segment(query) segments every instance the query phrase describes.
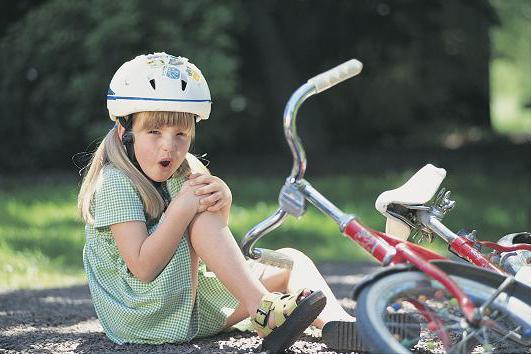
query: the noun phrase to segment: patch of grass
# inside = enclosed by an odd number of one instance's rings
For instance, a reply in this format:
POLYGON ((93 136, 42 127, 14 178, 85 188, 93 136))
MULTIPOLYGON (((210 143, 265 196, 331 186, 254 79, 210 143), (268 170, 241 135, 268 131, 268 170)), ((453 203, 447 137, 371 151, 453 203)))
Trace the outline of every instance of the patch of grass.
POLYGON ((0 257, 2 261, 0 265, 0 288, 35 288, 84 282, 82 267, 81 250, 84 242, 83 225, 78 217, 75 204, 76 196, 75 183, 62 181, 58 182, 49 181, 37 186, 11 181, 2 183, 0 191, 0 257))
POLYGON ((531 33, 529 22, 531 14, 531 2, 525 0, 517 1, 491 0, 490 3, 494 8, 499 19, 499 25, 490 27, 490 35, 492 47, 491 74, 491 102, 492 124, 499 133, 529 135, 531 131, 531 85, 529 79, 531 72, 529 61, 531 54, 531 46, 529 40, 531 33))
POLYGON ((526 93, 522 87, 521 81, 523 76, 514 63, 508 60, 498 59, 491 62, 491 76, 492 98, 491 106, 492 118, 492 124, 495 130, 504 134, 516 133, 523 134, 531 134, 531 108, 525 106, 530 103, 531 98, 526 93))
MULTIPOLYGON (((12 181, 0 182, 0 288, 30 288, 62 286, 85 281, 82 266, 82 250, 84 242, 84 228, 76 209, 77 183, 72 180, 51 180, 39 185, 12 181)), ((443 220, 451 229, 458 230, 463 227, 478 229, 481 239, 495 240, 507 233, 531 229, 530 212, 531 208, 529 175, 515 175, 510 178, 500 173, 490 176, 482 174, 468 174, 452 171, 443 184, 455 192, 456 208, 443 220)), ((299 220, 290 217, 281 227, 260 241, 257 246, 269 248, 295 247, 309 254, 314 261, 335 260, 361 261, 369 259, 363 250, 339 233, 337 225, 319 212, 309 204, 307 213, 299 220)), ((378 176, 358 174, 351 176, 341 175, 309 179, 315 188, 346 212, 358 215, 364 224, 376 229, 384 229, 385 220, 374 208, 374 202, 380 192, 397 187, 411 176, 414 171, 405 171, 398 173, 389 173, 378 176)), ((285 178, 281 177, 268 178, 227 176, 226 181, 232 188, 234 203, 231 216, 231 229, 239 241, 250 228, 277 210, 276 198, 285 178)), ((445 247, 441 242, 430 246, 442 252, 445 247)))

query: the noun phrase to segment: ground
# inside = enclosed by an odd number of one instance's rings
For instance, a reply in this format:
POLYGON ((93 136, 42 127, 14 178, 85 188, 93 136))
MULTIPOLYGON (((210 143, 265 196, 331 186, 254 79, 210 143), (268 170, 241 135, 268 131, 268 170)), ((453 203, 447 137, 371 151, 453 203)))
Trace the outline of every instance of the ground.
MULTIPOLYGON (((130 352, 139 353, 143 352, 168 353, 239 353, 260 352, 260 338, 250 333, 232 332, 179 345, 169 344, 155 346, 149 345, 117 345, 107 339, 96 317, 87 285, 80 285, 71 287, 40 290, 23 290, 0 293, 0 353, 36 352, 41 353, 99 353, 130 352)), ((318 265, 337 298, 350 313, 354 311, 355 303, 351 298, 353 286, 366 274, 374 270, 375 264, 345 263, 323 263, 318 265)), ((296 353, 335 353, 320 342, 320 331, 312 327, 290 349, 296 353)))

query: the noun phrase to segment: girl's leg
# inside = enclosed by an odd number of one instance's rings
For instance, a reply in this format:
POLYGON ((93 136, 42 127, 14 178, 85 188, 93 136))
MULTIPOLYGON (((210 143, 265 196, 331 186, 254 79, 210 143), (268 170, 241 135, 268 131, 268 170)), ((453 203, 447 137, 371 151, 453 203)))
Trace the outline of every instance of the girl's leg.
POLYGON ((347 313, 339 303, 326 282, 311 259, 303 253, 295 249, 289 248, 285 248, 278 251, 291 257, 294 261, 292 270, 290 273, 286 291, 291 291, 303 287, 307 287, 314 290, 321 290, 325 295, 327 299, 326 306, 313 324, 317 327, 322 329, 325 323, 332 321, 355 321, 356 319, 347 313))
MULTIPOLYGON (((260 280, 269 292, 287 292, 287 285, 290 271, 263 264, 257 262, 251 270, 253 276, 260 280)), ((245 307, 241 303, 227 319, 224 327, 227 328, 234 325, 248 317, 245 307)), ((246 266, 250 267, 248 262, 246 266)))
POLYGON ((261 300, 264 295, 268 292, 264 285, 251 273, 242 254, 222 216, 218 213, 206 212, 202 212, 196 216, 188 228, 191 244, 194 251, 216 275, 227 288, 240 302, 246 313, 246 317, 255 314, 261 300))
MULTIPOLYGON (((265 269, 261 281, 269 291, 287 292, 299 289, 305 287, 315 290, 321 290, 327 298, 327 304, 319 316, 312 324, 321 329, 326 322, 333 321, 355 321, 355 318, 349 315, 341 306, 333 294, 330 288, 309 257, 297 250, 289 248, 285 248, 277 251, 291 257, 294 261, 292 271, 266 265, 262 265, 265 269)), ((225 327, 229 327, 246 318, 245 310, 243 306, 239 306, 228 318, 225 327)))

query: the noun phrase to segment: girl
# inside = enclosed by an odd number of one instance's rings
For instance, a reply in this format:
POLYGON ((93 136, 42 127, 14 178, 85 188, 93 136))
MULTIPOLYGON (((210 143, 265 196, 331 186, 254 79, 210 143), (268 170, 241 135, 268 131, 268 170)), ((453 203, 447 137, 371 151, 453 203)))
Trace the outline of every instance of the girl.
MULTIPOLYGON (((323 329, 323 336, 332 347, 340 330, 354 331, 354 319, 343 310, 309 257, 293 249, 279 250, 295 260, 291 272, 244 259, 227 225, 232 198, 230 190, 220 178, 214 176, 188 151, 195 134, 195 122, 208 118, 211 107, 210 93, 206 82, 200 71, 185 58, 161 53, 139 56, 123 64, 112 78, 107 98, 110 118, 117 123, 108 133, 94 154, 82 184, 77 204, 86 223, 86 243, 82 257, 96 313, 108 337, 116 343, 146 343, 185 342, 197 337, 208 336, 229 328, 250 316, 253 328, 262 336, 264 349, 277 353, 290 346, 311 323, 323 329)), ((351 341, 347 346, 358 345, 351 341)))

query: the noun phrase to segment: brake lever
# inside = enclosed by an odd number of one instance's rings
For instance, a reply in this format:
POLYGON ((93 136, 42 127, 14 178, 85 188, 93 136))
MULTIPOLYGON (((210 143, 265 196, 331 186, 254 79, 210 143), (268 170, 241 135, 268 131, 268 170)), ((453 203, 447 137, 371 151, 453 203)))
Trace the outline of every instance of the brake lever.
POLYGON ((291 182, 291 178, 288 178, 282 188, 280 192, 278 201, 281 209, 285 211, 285 212, 298 218, 302 216, 306 211, 306 200, 304 196, 299 189, 297 184, 291 182))

